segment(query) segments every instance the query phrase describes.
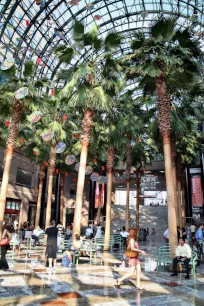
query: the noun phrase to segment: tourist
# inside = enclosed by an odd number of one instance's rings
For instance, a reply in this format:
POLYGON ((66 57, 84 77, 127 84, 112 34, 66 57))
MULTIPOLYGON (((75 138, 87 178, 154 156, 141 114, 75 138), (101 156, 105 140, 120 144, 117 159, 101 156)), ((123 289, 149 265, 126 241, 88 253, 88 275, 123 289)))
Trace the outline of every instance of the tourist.
POLYGON ((156 234, 156 230, 153 228, 152 227, 151 235, 152 235, 156 234))
POLYGON ((72 243, 72 245, 70 251, 66 251, 66 255, 67 255, 70 261, 69 267, 71 267, 73 260, 73 256, 75 253, 79 253, 79 251, 81 247, 82 244, 80 239, 80 235, 78 233, 77 235, 76 233, 75 238, 72 243))
POLYGON ((189 245, 185 243, 185 238, 183 237, 182 236, 179 240, 179 244, 177 248, 176 249, 176 256, 173 260, 173 274, 170 275, 173 276, 177 276, 177 264, 180 262, 184 262, 186 270, 186 274, 185 278, 188 279, 189 279, 189 264, 191 256, 191 249, 189 245))
POLYGON ((196 240, 200 240, 201 241, 202 240, 203 242, 203 225, 201 224, 196 232, 195 236, 196 238, 196 240))
POLYGON ((6 245, 2 245, 1 248, 1 253, 0 266, 0 270, 8 270, 9 268, 8 263, 6 259, 6 255, 7 251, 10 247, 9 242, 12 238, 12 233, 14 233, 14 229, 12 225, 8 224, 5 223, 3 228, 3 232, 1 238, 2 239, 8 239, 8 243, 6 245))
POLYGON ((95 238, 101 238, 102 234, 101 228, 100 224, 97 225, 97 229, 96 233, 95 238))
POLYGON ((123 229, 120 233, 121 237, 122 236, 124 244, 125 246, 127 238, 129 234, 126 230, 125 232, 125 226, 123 226, 123 229))
POLYGON ((70 227, 70 225, 67 225, 66 233, 65 238, 65 240, 69 240, 70 239, 72 235, 72 231, 70 227))
POLYGON ((169 231, 170 230, 166 229, 163 235, 165 239, 167 244, 169 243, 169 231))
POLYGON ((91 227, 89 226, 86 230, 86 238, 91 238, 93 235, 93 231, 91 227))
POLYGON ((37 227, 34 231, 33 229, 32 236, 33 241, 34 239, 33 248, 34 246, 35 248, 37 241, 39 246, 40 245, 39 238, 40 234, 44 233, 44 231, 39 228, 41 227, 37 226, 37 227))
POLYGON ((16 218, 14 221, 14 230, 17 231, 18 229, 18 220, 16 218))
POLYGON ((55 220, 53 220, 51 221, 51 225, 50 227, 46 229, 45 233, 47 236, 47 240, 46 255, 48 259, 49 263, 48 271, 52 271, 52 264, 55 271, 56 270, 56 266, 57 248, 57 242, 58 228, 56 228, 56 224, 55 220))
POLYGON ((117 287, 120 288, 122 282, 126 279, 132 277, 136 272, 136 289, 139 290, 143 290, 140 286, 140 281, 141 271, 140 262, 138 258, 138 254, 139 255, 145 256, 146 254, 144 251, 140 250, 136 241, 137 237, 137 230, 135 229, 131 229, 127 240, 127 245, 126 256, 130 254, 129 258, 128 256, 128 261, 130 268, 130 272, 125 274, 124 276, 118 279, 117 280, 117 287), (134 258, 133 256, 134 254, 134 258))
POLYGON ((193 223, 190 227, 191 234, 194 234, 196 230, 196 227, 193 223))

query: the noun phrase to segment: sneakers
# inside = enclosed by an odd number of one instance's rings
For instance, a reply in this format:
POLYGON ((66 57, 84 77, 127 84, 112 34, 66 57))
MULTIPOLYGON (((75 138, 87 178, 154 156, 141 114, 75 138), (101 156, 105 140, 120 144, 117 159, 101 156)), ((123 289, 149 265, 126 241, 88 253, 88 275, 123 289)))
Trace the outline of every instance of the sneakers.
POLYGON ((174 277, 172 276, 177 276, 179 275, 175 272, 174 272, 169 276, 174 277))
POLYGON ((189 274, 186 274, 185 279, 189 279, 190 278, 189 274))
POLYGON ((47 270, 47 272, 52 272, 53 268, 52 270, 52 267, 48 267, 47 270))
POLYGON ((53 270, 56 271, 57 267, 58 266, 54 265, 53 270))

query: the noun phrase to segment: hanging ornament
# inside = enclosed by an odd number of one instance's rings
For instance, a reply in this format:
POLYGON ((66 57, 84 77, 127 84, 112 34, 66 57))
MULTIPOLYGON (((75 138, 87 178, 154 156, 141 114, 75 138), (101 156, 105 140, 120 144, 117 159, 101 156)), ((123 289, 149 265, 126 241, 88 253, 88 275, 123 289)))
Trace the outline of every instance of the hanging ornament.
POLYGON ((75 155, 71 154, 73 155, 68 155, 65 160, 65 163, 68 165, 72 165, 76 160, 76 159, 75 155))
POLYGON ((101 166, 101 170, 104 171, 105 170, 105 166, 101 166))
POLYGON ((36 157, 37 153, 35 150, 33 153, 36 157))
POLYGON ((85 171, 85 175, 89 175, 93 172, 93 168, 89 165, 87 167, 86 165, 85 171))
POLYGON ((29 20, 25 20, 26 25, 27 27, 30 23, 29 20))
POLYGON ((79 0, 71 0, 71 1, 67 3, 70 5, 79 5, 77 4, 81 1, 79 0))
POLYGON ((37 61, 38 64, 42 64, 43 63, 41 58, 38 58, 37 61))
POLYGON ((86 9, 93 10, 94 9, 94 5, 91 3, 90 3, 86 5, 86 9))
POLYGON ((49 164, 49 162, 45 162, 45 163, 46 168, 49 164))
POLYGON ((148 11, 145 11, 141 12, 141 15, 143 18, 148 17, 148 11))
POLYGON ((19 140, 20 144, 23 144, 24 142, 24 138, 22 138, 19 140))
POLYGON ((27 96, 29 92, 27 87, 23 87, 19 89, 15 92, 15 98, 18 100, 22 99, 27 96))
POLYGON ((53 96, 55 95, 55 89, 51 89, 50 91, 50 95, 53 96))
POLYGON ((5 71, 9 69, 14 65, 15 61, 13 58, 9 58, 5 59, 3 63, 1 65, 1 70, 5 71))
POLYGON ((107 182, 107 176, 99 176, 97 180, 98 184, 108 183, 107 182))
POLYGON ((59 169, 57 169, 54 171, 58 174, 59 173, 59 169))
POLYGON ((64 114, 62 117, 63 121, 66 121, 67 119, 67 115, 64 114))
POLYGON ((74 134, 73 136, 76 140, 78 138, 78 134, 74 134))
POLYGON ((10 124, 10 121, 6 120, 8 121, 5 121, 5 125, 7 128, 10 124))
POLYGON ((69 174, 67 171, 65 174, 66 178, 69 174))
POLYGON ((60 153, 64 152, 64 151, 66 148, 66 144, 63 142, 59 142, 58 144, 57 142, 56 149, 56 153, 60 153))
POLYGON ((94 182, 98 180, 99 174, 97 172, 93 172, 90 177, 90 179, 94 182))
POLYGON ((94 20, 98 21, 101 20, 101 16, 99 15, 95 15, 94 18, 94 20))
POLYGON ((80 163, 77 163, 75 166, 75 171, 79 172, 77 171, 79 171, 80 163))
POLYGON ((93 162, 95 164, 97 164, 97 159, 94 159, 93 162))
POLYGON ((77 179, 75 178, 74 177, 73 182, 77 182, 77 179))
POLYGON ((41 112, 37 111, 33 112, 30 116, 28 116, 29 121, 32 123, 37 123, 41 118, 41 114, 42 116, 41 112))

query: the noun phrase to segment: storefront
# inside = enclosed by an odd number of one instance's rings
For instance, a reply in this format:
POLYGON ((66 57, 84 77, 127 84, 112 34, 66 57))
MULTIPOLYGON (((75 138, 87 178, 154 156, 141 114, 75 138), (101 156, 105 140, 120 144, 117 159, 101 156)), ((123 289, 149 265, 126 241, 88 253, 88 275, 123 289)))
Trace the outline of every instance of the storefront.
POLYGON ((12 223, 13 225, 14 220, 19 219, 20 209, 20 205, 21 201, 20 200, 12 199, 7 199, 6 204, 4 219, 5 222, 12 223))

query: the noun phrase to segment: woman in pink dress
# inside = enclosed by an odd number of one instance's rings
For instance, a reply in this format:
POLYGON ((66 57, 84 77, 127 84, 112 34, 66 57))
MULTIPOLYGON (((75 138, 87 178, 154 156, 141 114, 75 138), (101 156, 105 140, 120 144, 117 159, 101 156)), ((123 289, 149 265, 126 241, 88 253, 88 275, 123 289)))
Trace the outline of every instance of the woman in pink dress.
MULTIPOLYGON (((122 277, 118 279, 117 280, 117 287, 120 288, 121 283, 126 279, 132 277, 136 274, 136 284, 137 290, 142 290, 144 289, 140 287, 140 283, 141 271, 140 262, 138 258, 136 257, 128 257, 128 261, 130 268, 130 272, 127 273, 122 277)), ((141 255, 145 257, 146 253, 138 248, 138 245, 136 241, 137 237, 137 230, 135 229, 131 229, 127 240, 127 249, 128 249, 134 252, 138 252, 140 256, 141 255)))

